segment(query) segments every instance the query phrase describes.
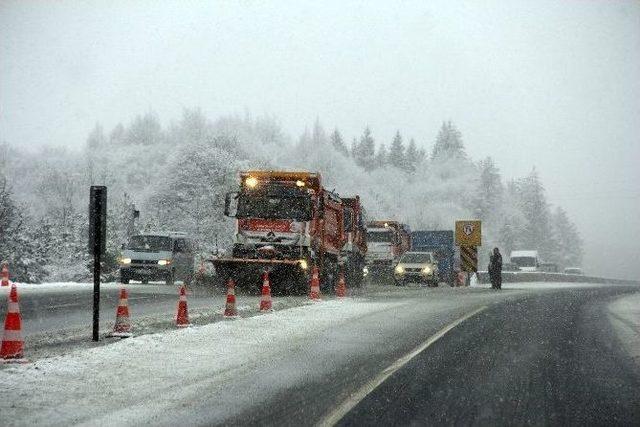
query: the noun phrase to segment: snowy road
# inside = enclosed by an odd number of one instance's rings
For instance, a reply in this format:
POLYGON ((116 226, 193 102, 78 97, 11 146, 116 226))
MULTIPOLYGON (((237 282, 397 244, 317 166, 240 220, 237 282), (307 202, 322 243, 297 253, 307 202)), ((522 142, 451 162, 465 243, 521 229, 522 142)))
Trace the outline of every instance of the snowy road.
MULTIPOLYGON (((346 424, 481 423, 534 423, 580 421, 578 408, 602 408, 602 421, 640 421, 637 403, 638 366, 633 364, 632 351, 620 345, 621 331, 609 321, 619 298, 639 292, 639 288, 587 285, 513 284, 499 292, 476 288, 417 288, 371 287, 357 298, 304 305, 264 315, 204 325, 185 330, 146 335, 95 348, 79 350, 26 365, 0 368, 0 383, 12 391, 0 404, 0 425, 58 424, 155 425, 198 424, 310 425, 322 422, 346 424)), ((635 317, 633 310, 616 314, 635 317)))

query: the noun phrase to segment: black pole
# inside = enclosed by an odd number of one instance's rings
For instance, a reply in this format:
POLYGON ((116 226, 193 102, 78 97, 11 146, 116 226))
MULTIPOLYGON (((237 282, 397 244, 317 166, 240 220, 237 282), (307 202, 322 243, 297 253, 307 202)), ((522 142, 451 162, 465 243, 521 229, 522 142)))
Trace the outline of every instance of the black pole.
POLYGON ((103 186, 91 186, 90 191, 89 220, 90 225, 89 230, 89 248, 93 255, 93 281, 94 285, 93 294, 93 310, 92 337, 93 341, 99 341, 99 322, 100 298, 101 256, 106 249, 106 220, 107 188, 103 186))
POLYGON ((100 300, 100 285, 101 263, 101 256, 99 248, 94 254, 93 277, 94 286, 93 293, 93 341, 99 341, 99 322, 100 300))

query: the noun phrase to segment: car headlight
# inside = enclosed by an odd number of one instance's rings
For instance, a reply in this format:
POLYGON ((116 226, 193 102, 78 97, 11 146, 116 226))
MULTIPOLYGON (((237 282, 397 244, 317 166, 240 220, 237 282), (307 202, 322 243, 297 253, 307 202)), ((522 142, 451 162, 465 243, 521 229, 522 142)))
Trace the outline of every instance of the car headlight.
POLYGON ((431 274, 432 272, 432 271, 431 267, 427 266, 423 268, 422 271, 423 274, 431 274))
POLYGON ((161 266, 168 265, 171 263, 171 260, 163 259, 159 260, 158 261, 158 265, 163 265, 161 266))
POLYGON ((399 265, 398 264, 395 268, 395 273, 399 274, 403 274, 405 270, 403 266, 399 265))
POLYGON ((305 259, 301 259, 300 261, 299 259, 299 265, 302 270, 307 270, 308 266, 308 264, 306 260, 305 259))
POLYGON ((122 264, 130 264, 132 260, 130 259, 132 258, 120 258, 119 262, 122 264))
POLYGON ((367 275, 369 272, 369 270, 367 266, 363 267, 363 276, 367 276, 367 275))

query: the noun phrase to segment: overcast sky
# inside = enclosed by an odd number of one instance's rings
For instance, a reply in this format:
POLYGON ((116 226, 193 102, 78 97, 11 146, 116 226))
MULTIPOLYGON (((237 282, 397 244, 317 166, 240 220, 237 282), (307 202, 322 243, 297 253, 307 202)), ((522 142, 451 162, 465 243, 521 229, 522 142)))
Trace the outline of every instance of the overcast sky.
POLYGON ((441 121, 451 119, 462 132, 468 152, 474 159, 493 155, 506 178, 522 176, 536 166, 547 188, 550 202, 564 205, 587 239, 586 271, 609 271, 640 278, 640 30, 640 1, 588 1, 418 1, 308 2, 286 1, 170 2, 0 2, 0 140, 21 145, 53 144, 79 146, 97 121, 108 130, 119 122, 127 123, 134 115, 153 110, 165 124, 180 117, 183 107, 200 107, 210 117, 232 113, 276 116, 287 132, 296 137, 318 117, 327 128, 338 126, 349 140, 369 124, 377 140, 388 143, 396 129, 430 149, 441 121))

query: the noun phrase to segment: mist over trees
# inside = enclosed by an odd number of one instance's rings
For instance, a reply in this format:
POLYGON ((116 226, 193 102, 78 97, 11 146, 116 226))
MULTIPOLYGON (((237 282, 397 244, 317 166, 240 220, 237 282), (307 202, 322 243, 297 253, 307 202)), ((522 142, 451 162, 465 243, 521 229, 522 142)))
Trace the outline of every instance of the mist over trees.
POLYGON ((87 246, 87 202, 89 185, 107 185, 109 194, 109 222, 107 267, 114 271, 121 244, 126 240, 132 204, 142 212, 135 231, 178 230, 189 232, 196 238, 203 253, 226 247, 230 243, 234 223, 223 215, 224 194, 236 188, 238 170, 250 168, 299 169, 321 172, 326 187, 346 196, 359 194, 371 219, 396 219, 406 222, 414 229, 452 229, 455 219, 476 218, 483 220, 483 246, 480 250, 481 262, 486 264, 487 252, 496 245, 506 254, 513 249, 538 249, 543 259, 564 266, 581 264, 582 242, 578 230, 562 208, 549 206, 542 183, 535 169, 525 177, 505 182, 491 156, 474 162, 467 154, 461 133, 451 121, 445 122, 431 135, 419 135, 420 145, 398 130, 391 141, 378 140, 373 129, 364 126, 361 135, 345 137, 338 127, 326 132, 319 120, 295 140, 286 135, 273 117, 228 116, 210 120, 197 109, 189 109, 177 120, 163 127, 157 116, 150 112, 135 117, 128 123, 106 129, 99 123, 89 130, 84 147, 76 151, 51 147, 36 149, 20 149, 8 143, 0 144, 0 258, 11 262, 15 279, 20 281, 79 280, 89 277, 87 246), (422 145, 431 147, 429 156, 422 145))

